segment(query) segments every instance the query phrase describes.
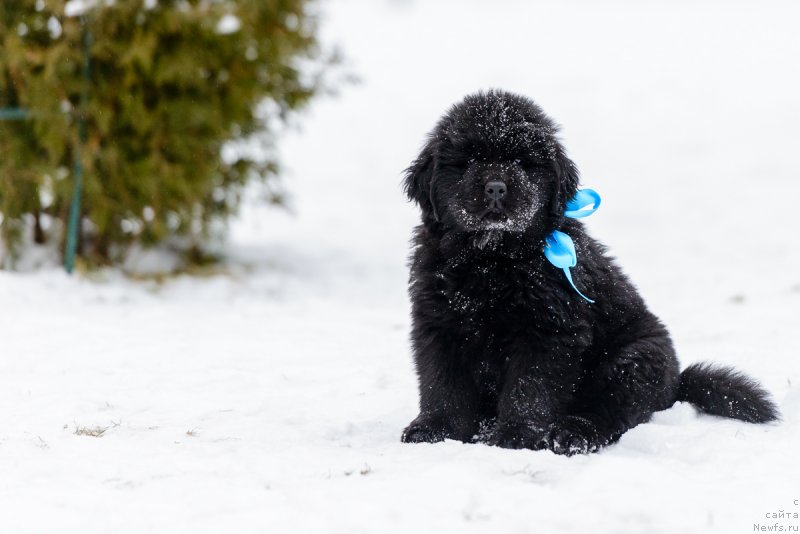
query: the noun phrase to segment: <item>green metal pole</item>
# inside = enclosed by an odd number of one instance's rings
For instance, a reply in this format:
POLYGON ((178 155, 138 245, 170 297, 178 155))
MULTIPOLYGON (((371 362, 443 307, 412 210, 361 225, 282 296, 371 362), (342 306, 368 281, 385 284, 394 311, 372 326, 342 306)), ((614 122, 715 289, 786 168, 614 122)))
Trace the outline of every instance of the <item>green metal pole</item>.
POLYGON ((73 272, 80 227, 80 214, 83 183, 83 148, 87 140, 86 114, 86 106, 88 99, 88 88, 90 81, 90 50, 92 38, 86 27, 84 16, 81 16, 80 22, 83 32, 84 61, 83 68, 83 75, 84 79, 81 94, 78 121, 79 133, 74 152, 74 187, 70 205, 66 242, 65 259, 65 271, 70 274, 73 272))

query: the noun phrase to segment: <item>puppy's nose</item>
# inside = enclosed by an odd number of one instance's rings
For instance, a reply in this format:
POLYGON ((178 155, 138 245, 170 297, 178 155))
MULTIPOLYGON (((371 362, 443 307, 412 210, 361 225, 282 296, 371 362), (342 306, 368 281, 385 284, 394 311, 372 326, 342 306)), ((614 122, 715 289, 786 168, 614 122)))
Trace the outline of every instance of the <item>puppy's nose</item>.
POLYGON ((489 181, 485 186, 485 195, 487 199, 494 200, 499 200, 505 197, 507 190, 505 183, 501 181, 489 181))

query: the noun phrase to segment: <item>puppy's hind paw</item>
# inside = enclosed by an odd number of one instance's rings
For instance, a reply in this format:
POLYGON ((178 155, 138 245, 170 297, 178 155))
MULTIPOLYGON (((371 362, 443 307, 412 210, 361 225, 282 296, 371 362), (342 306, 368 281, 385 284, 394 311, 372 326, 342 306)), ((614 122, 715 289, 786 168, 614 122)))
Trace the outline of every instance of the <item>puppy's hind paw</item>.
POLYGON ((547 439, 548 447, 554 453, 568 456, 572 456, 578 454, 586 454, 597 451, 600 447, 598 443, 596 428, 592 422, 586 419, 575 416, 568 416, 563 419, 552 424, 549 430, 547 439))

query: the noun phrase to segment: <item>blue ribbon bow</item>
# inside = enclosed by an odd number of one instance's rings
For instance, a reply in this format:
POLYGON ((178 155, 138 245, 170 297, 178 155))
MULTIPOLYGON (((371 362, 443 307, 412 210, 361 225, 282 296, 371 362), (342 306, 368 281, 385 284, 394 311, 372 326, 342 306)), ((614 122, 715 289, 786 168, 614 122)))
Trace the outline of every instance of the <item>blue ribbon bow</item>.
MULTIPOLYGON (((556 230, 546 237, 544 253, 548 261, 556 267, 563 270, 567 279, 572 287, 579 295, 590 303, 596 302, 587 297, 578 290, 572 278, 570 268, 577 265, 577 257, 573 240, 566 233, 556 230)), ((572 199, 567 203, 564 216, 571 218, 582 218, 590 215, 598 209, 601 201, 599 194, 589 188, 578 191, 572 199)))

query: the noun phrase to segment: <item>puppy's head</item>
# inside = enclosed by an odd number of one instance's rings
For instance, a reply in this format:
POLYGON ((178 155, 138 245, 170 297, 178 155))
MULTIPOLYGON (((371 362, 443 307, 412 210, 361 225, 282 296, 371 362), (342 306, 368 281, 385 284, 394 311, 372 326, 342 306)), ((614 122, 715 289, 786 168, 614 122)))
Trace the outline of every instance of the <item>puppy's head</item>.
POLYGON ((432 131, 421 153, 407 170, 404 185, 409 198, 421 207, 424 223, 432 225, 438 224, 442 229, 472 232, 491 230, 523 232, 536 227, 545 230, 559 223, 566 203, 576 192, 579 180, 577 171, 556 137, 558 127, 537 105, 525 97, 497 90, 473 94, 451 108, 432 131))

